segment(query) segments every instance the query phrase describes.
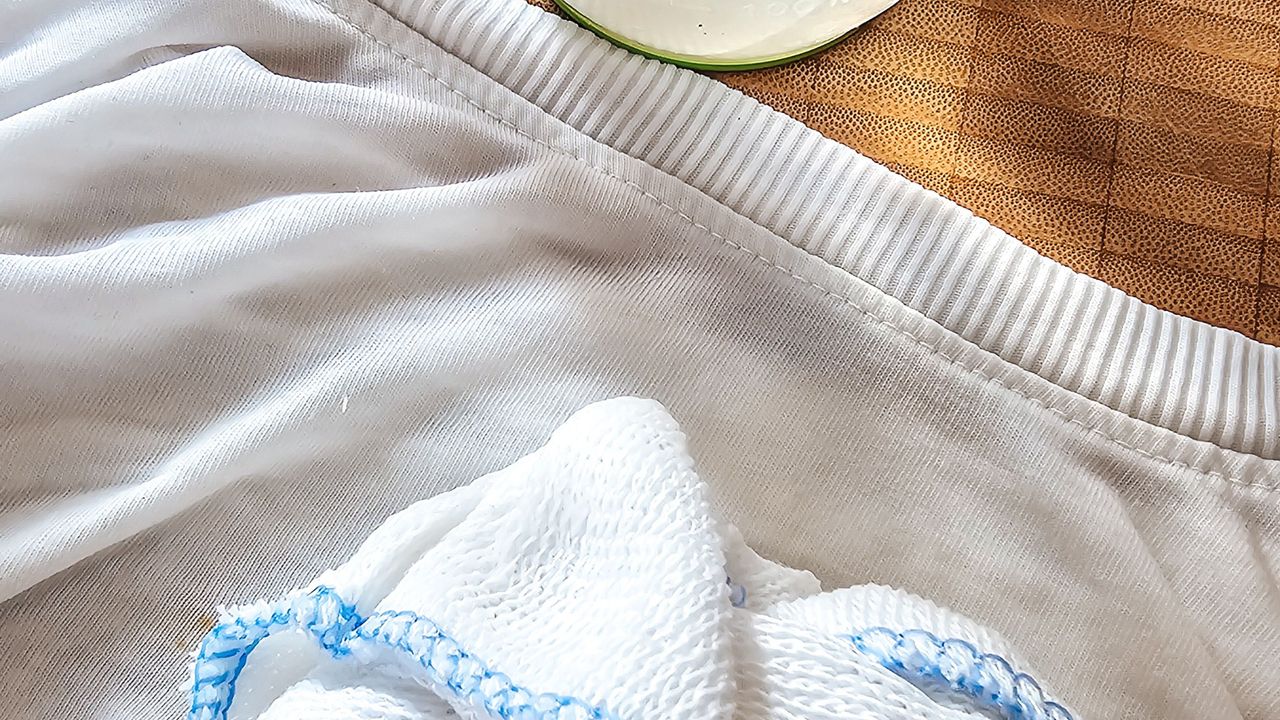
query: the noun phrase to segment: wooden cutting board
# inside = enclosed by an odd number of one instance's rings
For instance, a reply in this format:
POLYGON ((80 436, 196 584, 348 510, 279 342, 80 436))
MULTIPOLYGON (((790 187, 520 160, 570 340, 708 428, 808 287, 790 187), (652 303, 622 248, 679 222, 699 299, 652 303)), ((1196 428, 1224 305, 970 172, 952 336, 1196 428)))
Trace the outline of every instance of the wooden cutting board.
MULTIPOLYGON (((715 77, 963 205, 1044 254, 1157 306, 1280 346, 1280 157, 1276 152, 1280 120, 1280 0, 904 0, 831 51, 787 67, 715 77)), ((529 1, 554 12, 552 0, 529 1)))

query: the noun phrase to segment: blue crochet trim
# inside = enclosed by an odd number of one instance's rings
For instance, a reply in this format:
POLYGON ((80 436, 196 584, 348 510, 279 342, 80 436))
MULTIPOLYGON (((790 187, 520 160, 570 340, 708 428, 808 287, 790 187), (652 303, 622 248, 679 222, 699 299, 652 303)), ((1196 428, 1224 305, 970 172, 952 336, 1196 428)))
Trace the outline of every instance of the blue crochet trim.
POLYGON ((260 603, 235 609, 205 636, 194 660, 192 702, 187 720, 225 720, 234 699, 236 683, 249 655, 263 639, 283 629, 304 630, 335 658, 349 656, 367 657, 389 648, 418 663, 438 692, 503 720, 617 720, 610 712, 567 696, 534 693, 516 685, 469 654, 430 620, 409 612, 382 612, 364 618, 331 588, 320 587, 307 594, 289 596, 272 603, 260 603))
POLYGON ((1046 700, 1039 684, 1029 675, 1015 672, 1007 660, 997 655, 979 652, 973 644, 961 639, 941 639, 923 629, 911 629, 900 632, 882 627, 873 627, 850 636, 855 648, 916 685, 929 681, 940 681, 955 691, 963 693, 1000 712, 1012 720, 1072 720, 1072 715, 1060 704, 1046 700))
MULTIPOLYGON (((433 622, 410 612, 380 612, 365 618, 331 588, 319 587, 311 592, 236 609, 206 635, 195 657, 191 705, 187 720, 225 720, 235 696, 236 683, 250 654, 262 640, 281 630, 303 630, 332 656, 369 658, 379 651, 394 650, 420 665, 438 692, 502 720, 618 720, 612 713, 572 697, 550 694, 536 694, 515 684, 465 651, 433 622)), ((1074 720, 1062 705, 1046 700, 1039 684, 1029 675, 1015 672, 1008 661, 997 655, 979 652, 973 644, 959 639, 941 639, 922 629, 899 631, 877 626, 849 636, 855 648, 916 685, 937 681, 1003 713, 1009 720, 1074 720)), ((735 606, 745 602, 745 590, 729 581, 735 606)))
POLYGON ((732 606, 739 608, 745 607, 748 595, 745 586, 733 582, 732 577, 726 577, 726 584, 728 584, 730 601, 732 606))

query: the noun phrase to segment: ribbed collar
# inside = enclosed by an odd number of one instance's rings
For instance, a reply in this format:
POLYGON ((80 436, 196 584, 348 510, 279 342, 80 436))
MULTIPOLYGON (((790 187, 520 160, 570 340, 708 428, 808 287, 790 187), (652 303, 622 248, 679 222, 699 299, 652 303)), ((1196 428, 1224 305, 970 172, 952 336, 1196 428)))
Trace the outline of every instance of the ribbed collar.
POLYGON ((1156 308, 1042 256, 966 210, 742 94, 698 74, 634 56, 520 0, 378 0, 382 8, 430 40, 573 128, 688 184, 809 253, 851 273, 979 347, 1072 392, 1140 420, 1219 447, 1270 459, 1280 459, 1280 349, 1156 308))

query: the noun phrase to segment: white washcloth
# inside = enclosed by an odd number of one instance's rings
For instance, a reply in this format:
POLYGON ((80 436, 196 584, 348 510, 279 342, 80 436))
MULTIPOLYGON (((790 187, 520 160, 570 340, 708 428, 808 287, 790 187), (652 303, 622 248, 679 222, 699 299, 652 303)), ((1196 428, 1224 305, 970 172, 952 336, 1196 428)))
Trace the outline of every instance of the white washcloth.
POLYGON ((441 718, 690 718, 869 718, 901 720, 1011 717, 1062 720, 1072 716, 1045 693, 993 632, 907 593, 871 585, 822 594, 815 576, 765 561, 749 549, 735 529, 717 519, 676 422, 654 401, 619 399, 592 405, 574 415, 541 450, 469 486, 410 506, 377 529, 347 563, 286 598, 227 611, 196 654, 191 717, 332 720, 441 718))

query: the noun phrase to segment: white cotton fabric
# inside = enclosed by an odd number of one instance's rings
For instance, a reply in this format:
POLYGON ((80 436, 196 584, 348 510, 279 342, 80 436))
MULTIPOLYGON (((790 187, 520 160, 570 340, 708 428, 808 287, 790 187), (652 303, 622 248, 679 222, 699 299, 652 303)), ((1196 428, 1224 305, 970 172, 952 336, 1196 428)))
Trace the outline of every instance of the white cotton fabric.
MULTIPOLYGON (((816 577, 756 557, 733 528, 714 517, 707 487, 698 476, 677 423, 655 402, 626 397, 594 404, 576 413, 535 453, 464 488, 413 504, 372 533, 350 560, 310 584, 332 590, 363 613, 408 612, 430 619, 471 656, 480 658, 525 689, 583 700, 620 718, 771 719, 981 720, 999 716, 975 699, 929 693, 856 650, 848 637, 865 629, 922 630, 971 643, 983 652, 1014 658, 1006 644, 992 633, 909 594, 869 585, 823 594, 816 577), (744 589, 736 607, 726 579, 744 589)), ((413 659, 367 651, 335 659, 300 648, 296 638, 276 637, 255 648, 238 685, 229 718, 344 720, 391 717, 425 720, 450 716, 489 717, 447 686, 434 685, 413 659)))
POLYGON ((879 583, 931 599, 1002 635, 1081 718, 1259 720, 1280 716, 1280 480, 1280 350, 1158 310, 1044 259, 966 212, 711 80, 627 54, 517 0, 227 0, 190 2, 19 0, 0 7, 0 603, 0 718, 170 718, 183 713, 188 654, 222 605, 281 595, 339 564, 393 513, 505 467, 537 448, 574 410, 627 394, 657 399, 679 418, 718 513, 766 558, 811 571, 829 588, 879 583))

